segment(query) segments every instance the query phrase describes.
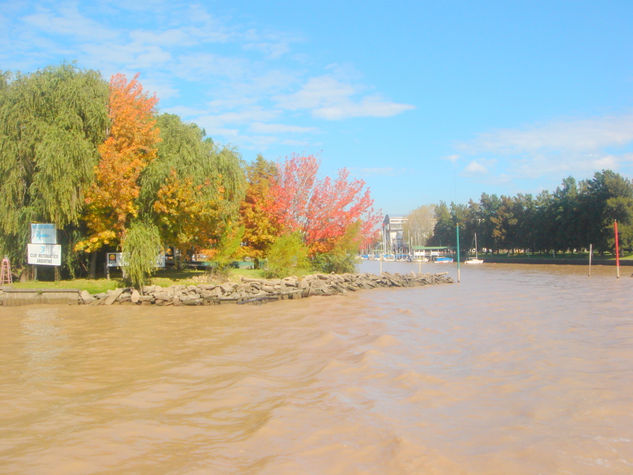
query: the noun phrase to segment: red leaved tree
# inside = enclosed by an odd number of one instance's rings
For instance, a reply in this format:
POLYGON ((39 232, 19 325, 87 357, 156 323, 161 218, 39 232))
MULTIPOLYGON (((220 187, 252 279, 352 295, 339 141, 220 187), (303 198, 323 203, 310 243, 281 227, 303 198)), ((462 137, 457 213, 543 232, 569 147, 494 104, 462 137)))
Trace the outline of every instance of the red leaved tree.
POLYGON ((340 170, 336 179, 326 178, 321 180, 317 178, 319 163, 315 157, 311 156, 304 157, 296 156, 278 165, 279 171, 271 189, 271 212, 283 228, 289 231, 301 231, 312 255, 330 251, 352 226, 360 224, 360 236, 359 247, 372 240, 381 216, 373 210, 370 192, 363 180, 349 178, 349 172, 345 169, 340 170))

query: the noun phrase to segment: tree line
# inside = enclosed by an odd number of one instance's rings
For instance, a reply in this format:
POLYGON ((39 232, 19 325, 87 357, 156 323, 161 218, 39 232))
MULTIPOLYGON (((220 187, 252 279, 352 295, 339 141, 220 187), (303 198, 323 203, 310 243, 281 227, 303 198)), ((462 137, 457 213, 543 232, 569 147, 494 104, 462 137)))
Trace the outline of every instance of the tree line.
POLYGON ((198 125, 184 122, 176 115, 157 112, 158 98, 145 92, 137 76, 131 79, 117 73, 107 83, 99 73, 63 63, 28 74, 0 72, 0 208, 0 252, 10 257, 14 270, 26 272, 26 246, 30 238, 30 223, 55 223, 63 250, 62 270, 67 276, 92 275, 108 251, 124 249, 135 255, 150 256, 170 246, 176 256, 203 255, 220 262, 247 256, 264 259, 275 245, 288 245, 288 238, 311 263, 349 261, 349 256, 374 234, 381 217, 373 211, 370 191, 362 180, 351 179, 344 169, 334 178, 318 176, 319 162, 314 156, 293 156, 275 164, 260 155, 252 164, 245 163, 236 149, 216 144, 198 125))
POLYGON ((578 182, 572 177, 565 178, 554 192, 544 191, 535 196, 528 194, 519 194, 512 196, 482 194, 478 203, 470 199, 467 205, 441 202, 435 208, 435 223, 429 245, 456 245, 456 225, 460 225, 460 248, 471 249, 475 232, 480 250, 497 253, 501 250, 512 252, 578 252, 588 249, 591 244, 598 253, 614 251, 614 239, 613 222, 618 221, 620 245, 625 249, 633 248, 633 181, 610 170, 602 170, 589 179, 578 182))

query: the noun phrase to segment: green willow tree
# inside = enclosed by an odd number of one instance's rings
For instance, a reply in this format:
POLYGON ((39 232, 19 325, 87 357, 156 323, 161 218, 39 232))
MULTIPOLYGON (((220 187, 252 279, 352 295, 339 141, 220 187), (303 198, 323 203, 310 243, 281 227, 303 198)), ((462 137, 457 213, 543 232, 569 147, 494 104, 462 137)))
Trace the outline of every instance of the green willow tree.
POLYGON ((132 222, 125 235, 122 244, 122 250, 126 257, 126 266, 124 267, 126 275, 126 279, 131 286, 142 291, 143 285, 148 282, 149 277, 154 272, 157 258, 162 247, 158 230, 156 226, 150 223, 146 223, 141 221, 132 222))
POLYGON ((162 140, 158 146, 157 158, 144 170, 141 179, 140 203, 144 214, 157 225, 164 243, 179 249, 182 255, 193 248, 210 248, 221 240, 228 227, 227 223, 238 220, 239 205, 244 195, 245 177, 240 157, 233 150, 217 147, 211 139, 205 137, 205 131, 194 124, 183 123, 177 115, 163 114, 156 119, 162 140))
POLYGON ((61 230, 65 266, 74 272, 72 243, 79 239, 79 222, 84 203, 83 192, 94 176, 94 167, 98 161, 97 146, 104 141, 109 122, 107 112, 108 86, 98 72, 80 70, 72 65, 45 68, 29 75, 12 75, 4 73, 0 81, 0 187, 0 245, 18 269, 24 265, 31 222, 52 222, 61 230))

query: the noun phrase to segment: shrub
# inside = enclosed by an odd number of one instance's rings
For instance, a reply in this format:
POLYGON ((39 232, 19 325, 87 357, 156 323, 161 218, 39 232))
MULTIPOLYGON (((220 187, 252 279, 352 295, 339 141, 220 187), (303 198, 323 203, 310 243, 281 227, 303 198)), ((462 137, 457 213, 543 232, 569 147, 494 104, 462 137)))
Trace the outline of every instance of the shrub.
POLYGON ((355 270, 355 260, 360 244, 360 223, 356 223, 347 229, 345 233, 329 252, 317 254, 312 258, 312 264, 315 270, 326 273, 353 273, 355 270))
POLYGON ((304 274, 309 269, 308 250, 299 232, 295 232, 278 237, 271 245, 268 250, 267 257, 268 263, 266 273, 266 277, 275 277, 279 278, 291 275, 297 275, 304 274))
POLYGON ((126 280, 131 286, 140 290, 154 271, 157 257, 161 249, 161 242, 158 229, 155 225, 138 221, 132 224, 125 234, 122 246, 122 250, 125 255, 126 265, 124 268, 126 275, 126 280))

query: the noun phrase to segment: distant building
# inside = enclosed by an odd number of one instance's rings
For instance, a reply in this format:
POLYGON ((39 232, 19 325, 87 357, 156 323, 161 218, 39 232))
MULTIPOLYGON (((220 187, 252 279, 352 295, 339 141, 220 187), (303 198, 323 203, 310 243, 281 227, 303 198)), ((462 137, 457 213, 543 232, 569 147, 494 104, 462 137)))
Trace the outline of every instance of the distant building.
POLYGON ((390 217, 389 215, 386 215, 383 222, 382 229, 382 236, 383 248, 385 252, 394 254, 399 253, 409 253, 409 246, 404 237, 404 226, 408 219, 407 217, 397 216, 390 217))

